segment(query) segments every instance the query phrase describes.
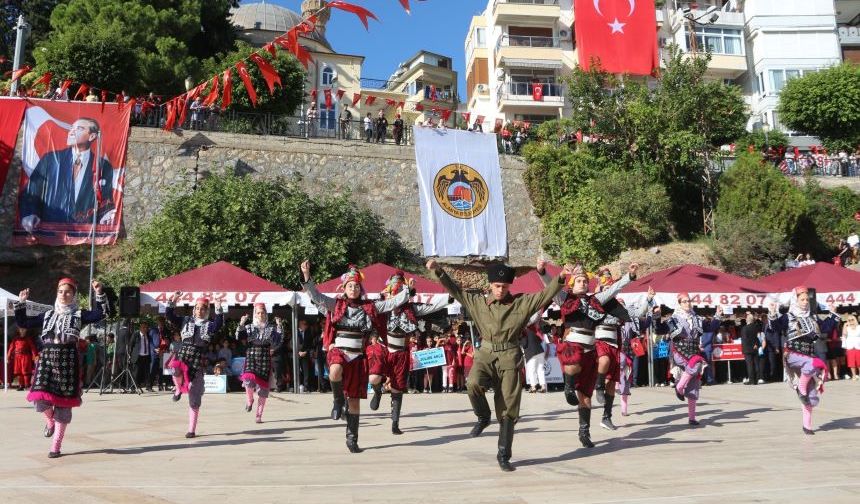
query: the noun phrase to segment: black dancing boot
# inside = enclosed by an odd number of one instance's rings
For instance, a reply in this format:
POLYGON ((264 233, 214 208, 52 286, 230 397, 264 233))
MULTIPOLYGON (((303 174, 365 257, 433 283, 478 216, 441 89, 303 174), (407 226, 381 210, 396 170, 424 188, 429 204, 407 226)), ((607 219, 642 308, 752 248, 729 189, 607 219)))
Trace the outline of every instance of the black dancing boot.
POLYGON ((331 414, 331 418, 334 420, 338 420, 342 418, 345 401, 342 382, 338 382, 332 381, 331 383, 333 398, 333 404, 331 414))
POLYGON ((504 417, 500 424, 498 443, 498 447, 497 460, 501 469, 506 472, 510 472, 515 471, 515 467, 511 465, 510 461, 512 450, 512 444, 514 432, 514 421, 508 417, 504 417))
POLYGON ((575 376, 564 373, 563 375, 564 385, 564 395, 566 400, 569 405, 574 406, 578 406, 579 404, 575 389, 575 376))
POLYGON ((583 447, 589 448, 593 448, 594 445, 590 438, 590 427, 591 409, 586 407, 581 407, 578 409, 579 417, 579 432, 578 436, 583 447))
POLYGON ((346 414, 346 420, 347 424, 346 429, 346 445, 351 453, 359 453, 363 451, 358 445, 358 432, 360 415, 356 414, 351 414, 347 409, 346 414))
POLYGON ((372 385, 373 392, 374 394, 370 402, 370 409, 374 411, 378 410, 380 404, 382 392, 382 384, 372 385))
POLYGON ((605 397, 604 398, 605 390, 605 374, 598 373, 596 382, 595 387, 595 398, 598 404, 603 406, 605 397))
POLYGON ((477 422, 470 432, 471 437, 478 437, 490 423, 490 409, 486 397, 482 394, 474 395, 472 393, 468 394, 475 415, 479 418, 477 422))
POLYGON ((613 423, 611 418, 612 416, 612 409, 614 401, 615 396, 606 394, 605 396, 604 409, 603 416, 600 425, 601 427, 611 431, 618 429, 613 423))
POLYGON ((392 434, 400 435, 404 433, 399 429, 399 422, 403 398, 403 394, 399 392, 397 393, 392 392, 391 397, 391 402, 392 434))

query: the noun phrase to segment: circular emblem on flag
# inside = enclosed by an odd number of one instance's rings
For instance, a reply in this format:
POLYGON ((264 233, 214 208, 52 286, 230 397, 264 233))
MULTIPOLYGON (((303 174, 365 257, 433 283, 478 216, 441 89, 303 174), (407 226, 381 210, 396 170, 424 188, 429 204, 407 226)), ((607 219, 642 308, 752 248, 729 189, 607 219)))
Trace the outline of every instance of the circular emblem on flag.
POLYGON ((455 163, 444 166, 436 175, 433 183, 435 200, 447 213, 456 218, 463 219, 468 219, 476 217, 484 211, 489 201, 489 192, 485 181, 477 171, 464 164, 455 163))

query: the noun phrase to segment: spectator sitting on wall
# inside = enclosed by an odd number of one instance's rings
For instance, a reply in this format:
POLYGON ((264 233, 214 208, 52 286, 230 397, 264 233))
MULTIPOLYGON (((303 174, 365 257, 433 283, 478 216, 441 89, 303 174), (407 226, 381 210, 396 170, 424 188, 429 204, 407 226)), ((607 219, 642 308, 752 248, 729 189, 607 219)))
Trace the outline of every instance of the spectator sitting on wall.
POLYGON ((373 121, 371 117, 371 113, 369 111, 366 116, 363 120, 363 124, 365 135, 366 142, 369 143, 371 142, 373 134, 373 121))

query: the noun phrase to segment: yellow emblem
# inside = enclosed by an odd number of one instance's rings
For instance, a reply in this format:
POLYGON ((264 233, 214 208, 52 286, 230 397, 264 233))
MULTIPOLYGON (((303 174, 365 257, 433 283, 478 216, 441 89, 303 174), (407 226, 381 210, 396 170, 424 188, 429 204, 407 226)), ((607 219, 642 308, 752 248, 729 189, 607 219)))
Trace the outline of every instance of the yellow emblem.
POLYGON ((489 199, 489 193, 486 182, 476 170, 464 164, 455 163, 444 166, 436 175, 433 184, 435 200, 447 213, 456 218, 463 219, 470 219, 478 216, 486 209, 489 199))

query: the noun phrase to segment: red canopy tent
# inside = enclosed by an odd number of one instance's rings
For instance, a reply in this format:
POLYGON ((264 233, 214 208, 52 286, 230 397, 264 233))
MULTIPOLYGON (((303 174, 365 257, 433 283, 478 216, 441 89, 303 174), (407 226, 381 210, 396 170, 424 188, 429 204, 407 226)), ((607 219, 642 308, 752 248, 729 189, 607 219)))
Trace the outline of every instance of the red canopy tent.
POLYGON ((656 290, 655 302, 673 308, 677 307, 677 294, 683 291, 690 295, 692 305, 700 307, 745 307, 758 308, 765 307, 774 299, 769 295, 771 291, 761 282, 697 265, 681 265, 654 272, 627 285, 618 296, 628 303, 640 304, 644 302, 649 286, 656 290))
POLYGON ((833 303, 837 306, 847 306, 860 304, 860 272, 828 263, 819 262, 812 265, 795 268, 780 272, 760 279, 761 283, 765 285, 778 296, 780 304, 788 304, 793 289, 798 286, 803 286, 815 289, 818 303, 833 303))
MULTIPOLYGON (((516 278, 509 289, 512 294, 527 293, 537 293, 542 291, 545 287, 539 275, 536 270, 532 270, 527 273, 516 278)), ((558 275, 562 268, 552 263, 546 263, 546 271, 553 276, 558 275)))
POLYGON ((199 296, 208 296, 213 303, 221 302, 229 306, 244 306, 256 303, 265 303, 268 309, 275 305, 291 305, 294 299, 295 293, 225 261, 220 261, 215 263, 194 269, 140 286, 142 305, 165 307, 171 294, 177 291, 184 292, 177 305, 192 305, 199 296))
MULTIPOLYGON (((398 269, 383 263, 375 263, 364 268, 360 268, 365 277, 362 283, 369 299, 379 298, 381 291, 385 288, 386 282, 398 269)), ((420 276, 411 274, 407 272, 405 277, 415 279, 416 296, 415 301, 429 303, 436 300, 436 296, 443 296, 448 297, 448 293, 441 284, 420 276)), ((317 285, 318 290, 322 293, 333 297, 340 293, 337 288, 342 284, 339 276, 317 285)), ((300 303, 307 308, 311 306, 309 297, 304 293, 299 293, 300 303)))

